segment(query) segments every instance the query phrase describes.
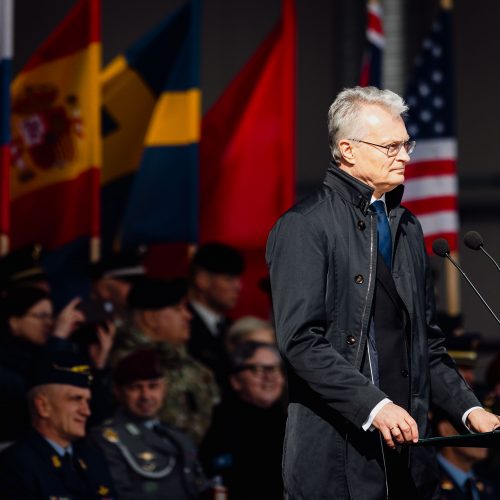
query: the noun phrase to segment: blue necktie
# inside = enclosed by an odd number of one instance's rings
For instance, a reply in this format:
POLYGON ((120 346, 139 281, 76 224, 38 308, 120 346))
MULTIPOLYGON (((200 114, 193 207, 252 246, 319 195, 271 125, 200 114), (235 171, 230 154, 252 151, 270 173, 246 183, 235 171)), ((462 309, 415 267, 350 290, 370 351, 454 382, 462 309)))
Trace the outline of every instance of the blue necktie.
POLYGON ((376 213, 377 217, 378 249, 382 256, 389 270, 391 270, 392 250, 392 237, 387 216, 386 214, 384 202, 379 199, 371 204, 376 213))

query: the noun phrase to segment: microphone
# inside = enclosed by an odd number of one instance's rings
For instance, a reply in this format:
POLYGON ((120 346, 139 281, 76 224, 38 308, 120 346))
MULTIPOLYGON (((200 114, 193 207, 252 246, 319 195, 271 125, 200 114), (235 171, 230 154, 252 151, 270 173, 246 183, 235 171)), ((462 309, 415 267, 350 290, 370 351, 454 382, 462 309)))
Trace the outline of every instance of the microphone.
POLYGON ((480 250, 493 262, 496 267, 498 271, 500 271, 500 267, 496 260, 484 249, 484 242, 482 236, 478 232, 474 231, 470 231, 466 233, 464 238, 464 242, 467 247, 473 250, 480 250))
POLYGON ((480 299, 500 326, 500 321, 499 319, 474 285, 459 265, 453 259, 450 254, 450 250, 448 242, 444 238, 439 238, 434 241, 432 245, 433 252, 437 255, 441 257, 446 258, 452 263, 454 267, 458 269, 467 282, 472 288, 476 294, 480 299))

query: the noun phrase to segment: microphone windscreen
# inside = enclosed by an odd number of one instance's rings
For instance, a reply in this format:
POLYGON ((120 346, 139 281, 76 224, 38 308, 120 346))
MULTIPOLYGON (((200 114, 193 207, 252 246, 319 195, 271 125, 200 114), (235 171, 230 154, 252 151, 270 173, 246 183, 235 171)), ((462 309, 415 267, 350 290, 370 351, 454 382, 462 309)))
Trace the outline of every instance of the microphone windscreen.
POLYGON ((467 232, 464 238, 464 242, 467 247, 474 250, 479 250, 482 245, 484 244, 482 236, 477 232, 475 231, 470 231, 468 232, 467 232))
POLYGON ((437 255, 441 257, 445 257, 450 252, 450 248, 448 243, 447 240, 443 239, 444 238, 439 238, 434 241, 432 245, 433 252, 437 255))

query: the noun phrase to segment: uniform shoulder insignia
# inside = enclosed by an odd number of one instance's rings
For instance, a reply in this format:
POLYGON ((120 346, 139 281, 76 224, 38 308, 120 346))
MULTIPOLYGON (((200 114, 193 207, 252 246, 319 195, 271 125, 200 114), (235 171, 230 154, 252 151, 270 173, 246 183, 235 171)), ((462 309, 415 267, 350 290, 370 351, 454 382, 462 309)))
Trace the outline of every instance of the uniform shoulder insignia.
POLYGON ((119 437, 117 432, 111 428, 108 427, 103 430, 102 434, 103 438, 112 443, 116 443, 120 441, 119 437))
POLYGON ((131 423, 127 423, 125 426, 127 430, 131 435, 136 436, 140 435, 141 433, 139 429, 135 424, 131 423))
POLYGON ((57 455, 52 455, 51 458, 52 463, 55 468, 61 468, 62 464, 59 456, 57 455))
POLYGON ((442 480, 440 486, 442 490, 449 491, 454 489, 454 487, 453 483, 449 480, 445 479, 446 480, 442 480))

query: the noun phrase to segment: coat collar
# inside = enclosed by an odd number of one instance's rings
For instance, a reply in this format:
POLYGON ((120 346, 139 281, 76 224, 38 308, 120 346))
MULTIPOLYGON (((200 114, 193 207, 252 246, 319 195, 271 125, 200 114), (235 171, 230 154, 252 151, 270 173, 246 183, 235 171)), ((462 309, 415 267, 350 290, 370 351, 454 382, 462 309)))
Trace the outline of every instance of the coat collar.
MULTIPOLYGON (((367 214, 373 192, 371 187, 348 174, 339 168, 331 161, 324 182, 324 184, 337 191, 344 199, 360 209, 365 216, 367 214)), ((386 193, 386 204, 388 212, 400 205, 404 190, 404 186, 402 184, 391 191, 386 193)))

